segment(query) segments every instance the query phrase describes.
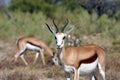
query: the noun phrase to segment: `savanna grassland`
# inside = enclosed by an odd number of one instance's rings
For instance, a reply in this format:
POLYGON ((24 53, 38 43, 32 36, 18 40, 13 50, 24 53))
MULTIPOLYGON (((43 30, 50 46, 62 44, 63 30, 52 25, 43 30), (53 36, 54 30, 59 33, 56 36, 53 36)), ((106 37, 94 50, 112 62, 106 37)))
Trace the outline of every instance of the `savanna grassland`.
MULTIPOLYGON (((29 66, 25 66, 19 57, 18 62, 14 62, 14 57, 16 46, 16 40, 21 37, 24 36, 32 36, 42 40, 50 47, 54 50, 56 51, 54 38, 47 28, 45 24, 46 23, 51 24, 49 25, 53 26, 52 21, 53 18, 51 18, 47 16, 42 12, 32 13, 26 12, 24 13, 19 11, 15 11, 10 13, 14 16, 13 17, 12 19, 8 19, 6 15, 2 12, 0 15, 0 80, 65 80, 65 75, 63 69, 60 67, 52 65, 52 63, 48 56, 46 54, 46 61, 47 65, 43 66, 40 56, 36 64, 32 64, 34 57, 34 52, 27 51, 25 57, 29 63, 29 66)), ((53 13, 56 22, 60 28, 64 25, 66 18, 70 19, 69 20, 69 23, 67 29, 71 26, 75 25, 75 29, 74 29, 71 34, 73 34, 77 36, 81 39, 81 45, 88 44, 94 44, 98 45, 102 47, 106 50, 106 80, 120 80, 120 20, 117 20, 113 18, 109 18, 108 16, 104 14, 100 17, 98 18, 97 14, 94 11, 90 16, 87 11, 81 8, 77 9, 72 12, 68 10, 67 12, 64 7, 60 7, 53 13)), ((89 78, 85 76, 86 77, 81 77, 81 79, 79 80, 89 80, 89 78)))

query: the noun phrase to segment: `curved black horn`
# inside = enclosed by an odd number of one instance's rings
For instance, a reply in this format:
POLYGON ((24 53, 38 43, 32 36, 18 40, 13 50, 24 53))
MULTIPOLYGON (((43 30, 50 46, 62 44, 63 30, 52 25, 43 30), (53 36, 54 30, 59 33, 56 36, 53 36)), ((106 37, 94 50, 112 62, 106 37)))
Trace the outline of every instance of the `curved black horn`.
POLYGON ((46 23, 47 26, 50 31, 55 35, 55 33, 53 29, 46 23))
POLYGON ((63 27, 61 31, 62 32, 64 32, 64 30, 68 23, 69 22, 67 18, 66 24, 63 26, 63 27))
POLYGON ((56 29, 56 32, 59 32, 59 30, 56 24, 55 23, 54 19, 53 18, 53 23, 56 29))

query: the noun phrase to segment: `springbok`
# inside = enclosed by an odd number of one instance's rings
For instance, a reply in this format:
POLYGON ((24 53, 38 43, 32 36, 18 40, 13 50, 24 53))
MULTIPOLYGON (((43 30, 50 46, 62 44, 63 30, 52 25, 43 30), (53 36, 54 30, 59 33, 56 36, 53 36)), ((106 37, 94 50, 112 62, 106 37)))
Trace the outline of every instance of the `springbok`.
POLYGON ((67 35, 66 39, 67 41, 68 46, 73 46, 78 47, 80 44, 81 40, 79 39, 80 38, 74 35, 69 35, 71 34, 67 35))
POLYGON ((50 55, 52 59, 56 66, 57 65, 58 65, 57 61, 55 60, 57 60, 54 54, 50 48, 42 41, 33 37, 21 37, 23 38, 19 38, 17 42, 17 51, 15 55, 15 61, 17 61, 17 57, 18 59, 19 55, 25 64, 25 65, 29 65, 28 64, 24 57, 25 52, 27 49, 30 50, 35 50, 36 51, 36 55, 33 63, 35 64, 35 62, 36 62, 40 52, 41 56, 43 64, 43 65, 47 64, 45 62, 43 51, 44 52, 45 49, 49 55, 49 57, 50 55))
POLYGON ((68 19, 65 25, 63 27, 61 31, 58 28, 53 19, 53 23, 56 29, 56 31, 53 30, 52 27, 50 27, 46 22, 46 24, 48 28, 54 36, 56 41, 56 45, 58 50, 58 57, 62 66, 63 66, 64 70, 65 71, 67 80, 70 80, 70 72, 73 72, 74 74, 74 80, 79 80, 79 76, 82 75, 84 75, 89 74, 91 78, 91 80, 96 80, 97 78, 95 76, 94 72, 96 68, 98 69, 101 76, 102 80, 105 80, 105 52, 103 48, 102 50, 102 48, 95 45, 82 45, 78 47, 69 47, 65 48, 64 45, 65 39, 68 34, 72 31, 74 27, 71 27, 68 31, 64 32, 64 30, 68 23, 68 19))

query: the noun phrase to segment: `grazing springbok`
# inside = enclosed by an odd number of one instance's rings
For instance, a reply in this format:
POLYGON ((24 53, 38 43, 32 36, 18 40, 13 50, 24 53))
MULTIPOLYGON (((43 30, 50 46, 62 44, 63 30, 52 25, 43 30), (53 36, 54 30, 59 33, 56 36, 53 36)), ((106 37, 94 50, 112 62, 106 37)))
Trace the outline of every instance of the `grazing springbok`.
POLYGON ((53 19, 53 23, 56 29, 56 31, 53 30, 52 27, 51 27, 47 24, 46 24, 48 28, 54 36, 56 41, 56 45, 58 50, 58 57, 62 66, 63 66, 64 70, 65 71, 67 80, 70 80, 70 72, 73 72, 74 74, 74 80, 79 80, 79 76, 82 75, 84 75, 89 74, 91 78, 91 80, 95 80, 97 79, 94 74, 94 72, 96 68, 98 69, 101 76, 102 80, 105 80, 105 52, 102 48, 95 45, 83 45, 82 47, 82 45, 78 47, 69 47, 65 48, 64 45, 65 39, 68 34, 69 36, 69 34, 73 29, 73 27, 71 27, 68 31, 64 32, 64 30, 68 23, 68 19, 65 25, 63 27, 61 31, 58 28, 53 19))
POLYGON ((33 37, 23 37, 19 39, 18 38, 17 45, 17 51, 15 55, 15 61, 17 61, 17 58, 20 56, 23 61, 24 61, 25 65, 29 65, 28 64, 24 57, 25 52, 27 49, 30 50, 35 50, 36 51, 36 55, 33 63, 35 63, 36 62, 39 55, 40 54, 41 54, 41 58, 42 58, 43 65, 45 65, 44 53, 43 53, 45 49, 49 55, 49 57, 50 55, 52 59, 56 66, 57 65, 58 65, 57 61, 55 60, 57 60, 55 56, 54 55, 54 54, 50 48, 42 41, 33 37))

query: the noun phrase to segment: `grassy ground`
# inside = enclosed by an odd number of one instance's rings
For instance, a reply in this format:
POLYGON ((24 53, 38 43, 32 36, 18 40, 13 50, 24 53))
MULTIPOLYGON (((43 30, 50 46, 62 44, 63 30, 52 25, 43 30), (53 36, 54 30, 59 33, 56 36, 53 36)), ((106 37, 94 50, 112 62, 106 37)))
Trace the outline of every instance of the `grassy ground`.
MULTIPOLYGON (((36 64, 32 65, 34 57, 34 52, 31 52, 31 54, 28 50, 27 53, 25 57, 29 64, 29 66, 25 66, 23 62, 22 62, 20 58, 19 57, 17 62, 14 61, 14 59, 15 45, 12 45, 13 43, 6 43, 0 42, 1 44, 1 49, 0 54, 4 56, 0 56, 0 80, 65 80, 65 76, 64 72, 62 68, 54 65, 52 65, 51 61, 47 55, 46 56, 45 58, 46 60, 47 65, 43 66, 40 56, 39 57, 39 58, 36 64), (11 48, 11 44, 12 46, 11 48)), ((106 61, 106 80, 119 80, 120 78, 120 67, 119 69, 120 63, 120 57, 119 59, 120 55, 120 51, 116 49, 119 49, 119 46, 118 45, 113 47, 108 51, 107 50, 106 61)), ((85 76, 83 78, 83 76, 79 78, 82 80, 89 80, 89 77, 85 76)), ((72 78, 73 80, 73 76, 71 73, 72 78)))

